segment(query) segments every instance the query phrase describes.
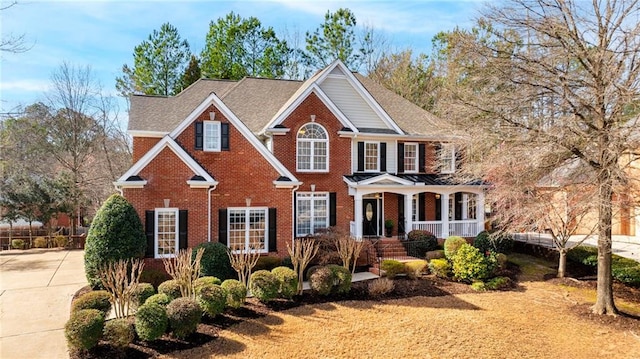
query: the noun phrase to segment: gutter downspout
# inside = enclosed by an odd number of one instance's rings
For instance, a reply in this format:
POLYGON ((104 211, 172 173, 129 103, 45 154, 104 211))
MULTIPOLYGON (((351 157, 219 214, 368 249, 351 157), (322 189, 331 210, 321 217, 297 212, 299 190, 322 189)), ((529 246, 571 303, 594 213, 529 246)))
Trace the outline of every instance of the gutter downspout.
MULTIPOLYGON (((295 219, 296 213, 295 215, 295 210, 293 210, 292 217, 292 228, 291 226, 292 232, 292 248, 290 249, 294 250, 295 246, 295 236, 296 238, 295 229, 295 219)), ((299 185, 292 188, 292 209, 295 209, 295 192, 299 189, 299 185)))
POLYGON ((211 192, 216 189, 215 185, 209 188, 207 192, 208 200, 208 230, 207 241, 211 243, 211 192))

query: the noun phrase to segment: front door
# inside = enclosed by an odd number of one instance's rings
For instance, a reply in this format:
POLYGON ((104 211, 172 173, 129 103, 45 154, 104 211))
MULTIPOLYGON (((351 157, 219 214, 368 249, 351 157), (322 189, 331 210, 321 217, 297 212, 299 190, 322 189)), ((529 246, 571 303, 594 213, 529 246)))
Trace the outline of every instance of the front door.
POLYGON ((378 199, 369 199, 365 198, 363 201, 363 236, 378 236, 379 232, 378 204, 378 199))

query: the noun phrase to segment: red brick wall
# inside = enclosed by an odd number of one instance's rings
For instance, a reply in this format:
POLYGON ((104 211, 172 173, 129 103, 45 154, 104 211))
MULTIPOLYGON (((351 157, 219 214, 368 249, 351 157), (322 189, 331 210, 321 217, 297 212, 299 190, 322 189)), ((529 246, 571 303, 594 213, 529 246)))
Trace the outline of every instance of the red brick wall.
POLYGON ((343 175, 351 174, 351 140, 347 138, 340 138, 337 133, 343 127, 339 121, 315 94, 311 93, 281 124, 291 130, 285 135, 273 136, 274 155, 304 184, 298 190, 302 192, 311 191, 310 185, 315 184, 315 192, 336 192, 336 227, 349 232, 349 224, 353 217, 353 198, 348 195, 348 189, 343 180, 343 175), (311 121, 310 115, 316 115, 315 123, 321 125, 327 130, 329 138, 329 173, 296 172, 296 155, 297 133, 300 128, 311 121))
POLYGON ((383 199, 384 212, 383 225, 382 231, 386 235, 386 228, 384 228, 385 222, 388 218, 389 219, 393 220, 393 226, 392 235, 394 236, 398 234, 398 195, 395 193, 385 193, 383 199))
POLYGON ((151 149, 155 144, 161 140, 161 138, 147 137, 133 137, 132 144, 133 144, 132 159, 132 163, 135 163, 151 149))

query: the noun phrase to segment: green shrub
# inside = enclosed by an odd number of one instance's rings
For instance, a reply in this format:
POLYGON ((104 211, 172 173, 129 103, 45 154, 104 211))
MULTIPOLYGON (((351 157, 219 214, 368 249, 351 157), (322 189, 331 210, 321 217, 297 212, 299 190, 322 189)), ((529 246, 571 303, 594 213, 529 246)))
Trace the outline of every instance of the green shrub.
POLYGON ((502 289, 507 288, 512 285, 511 284, 511 279, 507 277, 496 277, 489 280, 485 283, 485 286, 487 290, 498 290, 502 289))
POLYGON ((13 239, 11 242, 11 247, 14 249, 25 249, 25 245, 26 245, 25 241, 20 239, 13 239))
POLYGON ((486 253, 490 251, 498 253, 510 253, 513 246, 513 238, 508 234, 504 232, 498 232, 490 233, 486 231, 483 231, 478 234, 474 240, 473 245, 474 247, 478 248, 481 253, 486 253))
POLYGON ((453 258, 458 250, 462 245, 467 244, 467 242, 464 238, 457 236, 450 236, 445 240, 444 245, 444 249, 445 257, 450 260, 453 258))
POLYGON ((144 256, 146 247, 146 240, 142 224, 135 209, 124 197, 115 194, 108 198, 97 212, 90 227, 86 238, 84 259, 86 276, 89 283, 94 289, 100 286, 98 270, 107 263, 123 259, 139 258, 144 256))
POLYGON ((202 309, 196 301, 190 298, 178 298, 169 303, 166 310, 170 328, 171 328, 173 334, 176 338, 183 339, 196 331, 197 327, 201 320, 202 314, 202 309))
POLYGON ((47 248, 48 244, 46 238, 42 237, 38 237, 34 239, 34 247, 37 248, 47 248))
POLYGON ((404 262, 405 270, 405 272, 410 278, 414 279, 421 276, 427 266, 427 261, 423 260, 411 260, 413 261, 404 262))
POLYGON ((352 275, 350 271, 342 266, 333 264, 326 267, 331 270, 333 278, 333 284, 332 291, 338 293, 347 293, 350 291, 352 282, 352 275))
POLYGON ((227 248, 224 244, 217 242, 204 242, 193 248, 192 253, 192 258, 195 258, 197 251, 201 248, 205 248, 201 261, 201 276, 212 276, 220 279, 221 280, 236 278, 236 273, 231 266, 227 252, 227 248))
POLYGON ((369 282, 368 287, 368 291, 370 296, 375 297, 379 297, 389 293, 393 291, 395 286, 393 280, 386 278, 378 278, 369 282))
POLYGON ((324 266, 320 266, 313 271, 310 275, 309 280, 309 284, 312 290, 316 292, 321 295, 327 295, 331 293, 333 286, 334 280, 334 276, 332 271, 328 268, 324 266))
POLYGON ((70 318, 65 325, 65 336, 68 344, 71 348, 88 350, 96 346, 102 335, 104 326, 104 315, 101 311, 94 309, 83 309, 72 312, 70 318))
POLYGON ((293 269, 293 267, 294 267, 290 256, 287 256, 282 259, 281 267, 282 266, 284 266, 293 269))
POLYGON ((227 298, 226 303, 228 307, 234 308, 238 308, 242 306, 246 300, 247 290, 243 283, 237 280, 233 279, 229 279, 222 282, 221 287, 227 292, 227 298))
POLYGON ((502 270, 506 269, 508 258, 504 253, 496 253, 495 256, 497 264, 497 268, 501 270, 502 270))
POLYGON ((136 288, 132 294, 132 307, 136 308, 144 304, 149 297, 153 296, 156 292, 153 286, 149 283, 138 283, 136 288))
POLYGON ((612 267, 621 267, 619 268, 626 267, 632 267, 639 266, 640 262, 635 261, 635 260, 619 256, 614 254, 613 256, 612 254, 612 267))
POLYGON ((437 259, 446 258, 444 252, 444 250, 434 250, 432 251, 428 251, 425 256, 425 258, 427 261, 431 261, 433 259, 437 259))
POLYGON ((265 270, 270 271, 275 268, 280 266, 282 262, 280 258, 273 256, 261 256, 258 260, 252 271, 265 270))
POLYGON ((486 291, 487 289, 486 285, 484 282, 480 281, 473 281, 475 282, 471 283, 471 288, 476 291, 486 291))
POLYGON ((442 278, 446 278, 449 276, 451 268, 449 263, 446 259, 442 258, 440 259, 434 259, 430 261, 429 262, 429 268, 430 272, 438 277, 442 278))
POLYGON ((172 299, 166 294, 162 293, 158 293, 151 296, 146 300, 144 304, 156 304, 165 307, 170 303, 172 299))
POLYGON ((307 268, 305 278, 306 280, 310 280, 311 275, 318 269, 324 267, 321 265, 315 265, 313 266, 309 266, 311 267, 307 268))
POLYGON ((204 283, 206 284, 200 284, 196 289, 196 298, 202 309, 208 316, 212 318, 224 311, 227 300, 227 293, 219 284, 204 283))
POLYGON ((125 318, 111 319, 105 323, 103 333, 103 339, 118 349, 124 349, 135 340, 135 330, 133 325, 129 319, 125 318))
POLYGON ((265 270, 260 270, 255 272, 251 275, 250 282, 250 289, 252 294, 258 299, 263 302, 267 302, 272 300, 278 297, 279 282, 274 274, 269 271, 265 270))
POLYGON ((280 297, 290 299, 297 293, 298 280, 297 273, 290 268, 282 266, 271 269, 271 271, 277 279, 279 284, 279 288, 278 292, 280 297))
POLYGON ((452 259, 452 270, 455 278, 462 281, 482 280, 487 278, 491 275, 492 271, 490 267, 488 259, 476 248, 468 244, 461 245, 452 259))
POLYGON ((485 253, 490 250, 494 250, 493 246, 491 243, 490 233, 487 231, 481 231, 475 238, 473 242, 473 246, 477 248, 481 253, 485 253))
POLYGON ((144 268, 140 277, 140 282, 149 283, 153 285, 156 289, 163 282, 168 280, 172 278, 164 271, 159 269, 149 268, 144 268))
POLYGON ((72 302, 72 313, 79 310, 94 309, 101 311, 106 317, 110 312, 112 307, 111 298, 110 294, 104 290, 97 290, 88 292, 82 295, 72 302))
POLYGON ((168 319, 166 309, 162 306, 156 303, 150 302, 155 295, 148 299, 148 302, 138 308, 135 318, 135 330, 142 341, 152 341, 157 339, 163 335, 167 331, 168 325, 168 319))
POLYGON ((594 247, 584 246, 578 246, 567 252, 567 259, 577 263, 581 263, 585 265, 592 266, 597 266, 597 254, 598 250, 594 247))
POLYGON ((402 274, 405 272, 405 267, 403 263, 396 260, 390 259, 385 259, 387 260, 383 260, 380 266, 381 270, 385 271, 387 277, 392 278, 396 277, 397 275, 402 274))
POLYGON ((158 293, 162 293, 165 294, 172 300, 179 298, 182 296, 180 289, 180 286, 177 280, 172 279, 166 281, 162 283, 158 286, 158 293))
POLYGON ((68 237, 60 235, 54 238, 54 243, 55 243, 57 247, 59 247, 63 248, 67 246, 68 242, 68 237))
POLYGON ((206 285, 219 285, 221 284, 221 280, 216 277, 210 276, 205 276, 199 278, 195 280, 194 284, 194 288, 197 290, 199 286, 206 285))
POLYGON ((640 264, 634 267, 628 266, 612 266, 612 276, 617 280, 627 285, 635 287, 640 287, 640 264))
POLYGON ((437 241, 437 237, 428 231, 420 230, 411 230, 407 236, 409 241, 402 241, 407 251, 408 255, 413 256, 419 258, 425 258, 426 252, 436 250, 438 245, 437 241))

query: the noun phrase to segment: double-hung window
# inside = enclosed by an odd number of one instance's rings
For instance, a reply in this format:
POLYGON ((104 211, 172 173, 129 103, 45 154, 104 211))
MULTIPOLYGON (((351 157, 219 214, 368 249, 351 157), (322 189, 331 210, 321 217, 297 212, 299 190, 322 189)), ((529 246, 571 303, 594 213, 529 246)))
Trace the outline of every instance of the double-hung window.
POLYGON ((418 145, 414 143, 404 143, 404 172, 418 172, 418 145))
POLYGON ((178 208, 159 208, 155 210, 155 251, 154 256, 157 258, 169 258, 174 257, 178 250, 179 242, 179 233, 178 208))
POLYGON ((320 230, 329 227, 329 193, 323 192, 302 192, 296 194, 296 236, 300 237, 317 233, 320 230))
POLYGON ((440 152, 440 172, 448 174, 455 172, 456 164, 456 159, 455 148, 453 144, 442 144, 440 152))
POLYGON ((365 142, 364 153, 364 171, 377 172, 379 171, 379 142, 365 142))
POLYGON ((221 151, 221 123, 218 121, 203 121, 203 151, 221 151))
POLYGON ((308 123, 300 128, 297 135, 297 170, 303 172, 311 172, 313 171, 324 172, 328 171, 328 138, 327 131, 321 125, 314 123, 308 123))
POLYGON ((245 250, 257 251, 263 253, 268 252, 268 231, 267 227, 268 221, 268 209, 260 207, 241 207, 237 208, 229 208, 227 213, 228 219, 228 244, 230 249, 234 251, 245 250))

